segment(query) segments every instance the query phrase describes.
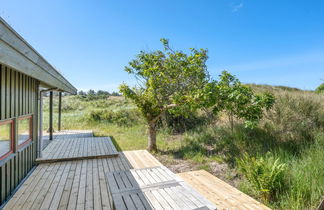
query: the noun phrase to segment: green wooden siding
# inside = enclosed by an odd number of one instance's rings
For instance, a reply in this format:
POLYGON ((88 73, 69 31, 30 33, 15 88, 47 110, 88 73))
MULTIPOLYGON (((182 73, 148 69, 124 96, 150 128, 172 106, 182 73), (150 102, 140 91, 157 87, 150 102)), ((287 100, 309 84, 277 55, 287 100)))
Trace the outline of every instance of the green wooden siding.
POLYGON ((0 205, 4 202, 21 181, 33 167, 35 164, 37 143, 38 107, 38 95, 39 81, 12 69, 9 67, 0 63, 0 120, 14 119, 15 135, 15 146, 14 153, 5 159, 0 161, 0 205), (33 129, 32 133, 33 137, 33 141, 18 149, 17 140, 17 118, 26 115, 33 115, 33 129))

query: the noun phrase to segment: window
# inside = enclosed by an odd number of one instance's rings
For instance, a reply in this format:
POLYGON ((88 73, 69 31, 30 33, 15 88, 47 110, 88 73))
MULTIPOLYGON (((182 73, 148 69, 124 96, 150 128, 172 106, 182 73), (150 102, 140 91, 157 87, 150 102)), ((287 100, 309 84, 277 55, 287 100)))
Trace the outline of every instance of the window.
POLYGON ((0 160, 3 159, 12 153, 13 153, 14 143, 14 133, 13 120, 7 120, 5 121, 0 121, 0 160))
POLYGON ((32 140, 32 116, 26 116, 18 118, 18 147, 20 147, 32 140))

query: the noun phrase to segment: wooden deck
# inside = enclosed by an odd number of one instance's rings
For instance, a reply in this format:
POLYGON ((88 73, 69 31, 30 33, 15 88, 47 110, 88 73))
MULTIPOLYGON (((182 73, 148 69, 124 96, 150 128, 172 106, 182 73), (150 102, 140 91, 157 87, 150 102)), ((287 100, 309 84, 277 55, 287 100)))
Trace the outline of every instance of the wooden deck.
POLYGON ((98 158, 102 158, 116 156, 118 155, 118 153, 110 138, 108 137, 88 137, 86 138, 68 138, 70 139, 59 138, 52 141, 43 151, 42 158, 35 159, 37 163, 55 162, 60 161, 76 160, 98 158))
POLYGON ((235 188, 221 180, 204 170, 200 170, 198 171, 194 171, 177 174, 179 176, 185 181, 193 187, 199 192, 216 205, 218 209, 240 209, 244 210, 255 209, 269 210, 269 208, 247 195, 235 188))
POLYGON ((177 176, 166 168, 146 150, 117 152, 110 139, 102 137, 89 137, 89 131, 82 134, 75 133, 78 140, 68 138, 64 133, 52 141, 44 152, 46 159, 37 161, 41 162, 5 206, 3 209, 113 209, 115 204, 116 209, 136 209, 135 206, 140 209, 215 209, 214 204, 219 209, 268 209, 267 207, 208 173, 204 171, 198 171, 182 173, 177 176), (105 157, 108 153, 117 155, 105 157), (73 160, 66 159, 71 157, 73 160))
MULTIPOLYGON (((108 172, 133 169, 131 162, 138 166, 137 159, 127 159, 125 153, 120 153, 118 157, 108 158, 94 159, 71 161, 40 164, 10 200, 4 208, 5 209, 80 209, 112 209, 112 199, 105 176, 108 172)), ((158 166, 155 158, 146 151, 139 151, 127 152, 127 157, 135 157, 141 155, 147 159, 142 159, 140 164, 144 164, 143 167, 147 167, 158 166)))
MULTIPOLYGON (((53 140, 60 139, 75 138, 80 138, 93 137, 93 132, 90 130, 61 130, 63 131, 55 132, 54 132, 53 136, 53 140)), ((49 140, 49 135, 44 130, 43 132, 43 149, 44 149, 53 141, 51 140, 49 140)))
POLYGON ((115 207, 122 210, 131 209, 168 209, 172 210, 183 209, 217 209, 214 205, 181 179, 164 166, 155 167, 109 172, 107 176, 108 183, 110 187, 115 207))
MULTIPOLYGON (((78 138, 82 138, 93 137, 93 132, 90 130, 61 130, 63 131, 54 132, 53 135, 53 139, 63 139, 78 138)), ((49 135, 47 133, 43 132, 43 138, 44 140, 49 139, 49 135)))
POLYGON ((138 150, 136 151, 124 151, 123 153, 126 157, 127 159, 134 169, 146 168, 149 167, 161 166, 163 165, 146 150, 138 150))

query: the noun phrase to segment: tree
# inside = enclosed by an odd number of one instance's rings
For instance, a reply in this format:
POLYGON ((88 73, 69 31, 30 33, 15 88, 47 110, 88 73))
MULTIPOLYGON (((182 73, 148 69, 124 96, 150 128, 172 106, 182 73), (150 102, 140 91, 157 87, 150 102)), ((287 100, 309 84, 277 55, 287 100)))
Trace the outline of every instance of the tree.
POLYGON ((83 91, 81 89, 78 93, 78 95, 85 96, 87 94, 83 91))
POLYGON ((111 94, 111 96, 119 96, 121 95, 117 92, 113 91, 111 94))
POLYGON ((88 96, 95 96, 96 94, 96 92, 94 90, 90 89, 87 93, 88 96))
POLYGON ((317 87, 315 91, 317 93, 323 93, 324 91, 324 83, 323 83, 317 87))
POLYGON ((108 98, 111 94, 107 91, 102 90, 98 90, 96 94, 97 96, 97 98, 108 98))
POLYGON ((224 110, 229 118, 231 130, 233 131, 235 117, 241 119, 245 120, 245 125, 248 127, 254 127, 261 118, 262 118, 264 109, 270 109, 273 105, 275 101, 274 96, 269 93, 255 94, 252 89, 248 86, 241 83, 237 78, 224 70, 220 76, 219 81, 215 81, 212 83, 210 83, 209 94, 211 95, 207 98, 208 104, 206 105, 213 107, 214 114, 224 110))
POLYGON ((151 52, 142 51, 125 67, 125 71, 134 75, 139 85, 132 88, 125 84, 120 85, 120 92, 127 98, 131 99, 139 109, 147 123, 148 129, 148 150, 152 151, 157 149, 156 143, 157 123, 166 111, 170 111, 174 113, 185 113, 185 110, 192 110, 199 107, 200 97, 206 85, 209 81, 209 75, 207 71, 206 62, 208 58, 207 54, 207 50, 203 49, 198 50, 191 48, 189 54, 179 51, 174 51, 169 45, 169 41, 161 38, 164 48, 163 52, 159 50, 151 52))

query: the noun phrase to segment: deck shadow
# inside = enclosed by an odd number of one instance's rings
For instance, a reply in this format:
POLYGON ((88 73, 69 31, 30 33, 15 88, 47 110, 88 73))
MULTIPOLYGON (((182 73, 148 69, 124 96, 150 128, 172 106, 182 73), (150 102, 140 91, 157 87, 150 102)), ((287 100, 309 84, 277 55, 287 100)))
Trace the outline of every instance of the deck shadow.
POLYGON ((214 205, 181 179, 164 166, 156 166, 147 168, 124 170, 126 171, 119 171, 109 172, 107 175, 107 182, 110 188, 115 208, 118 209, 190 209, 217 209, 214 205))
POLYGON ((114 137, 113 136, 109 136, 109 137, 113 143, 117 150, 117 151, 121 152, 123 150, 121 148, 114 137))

